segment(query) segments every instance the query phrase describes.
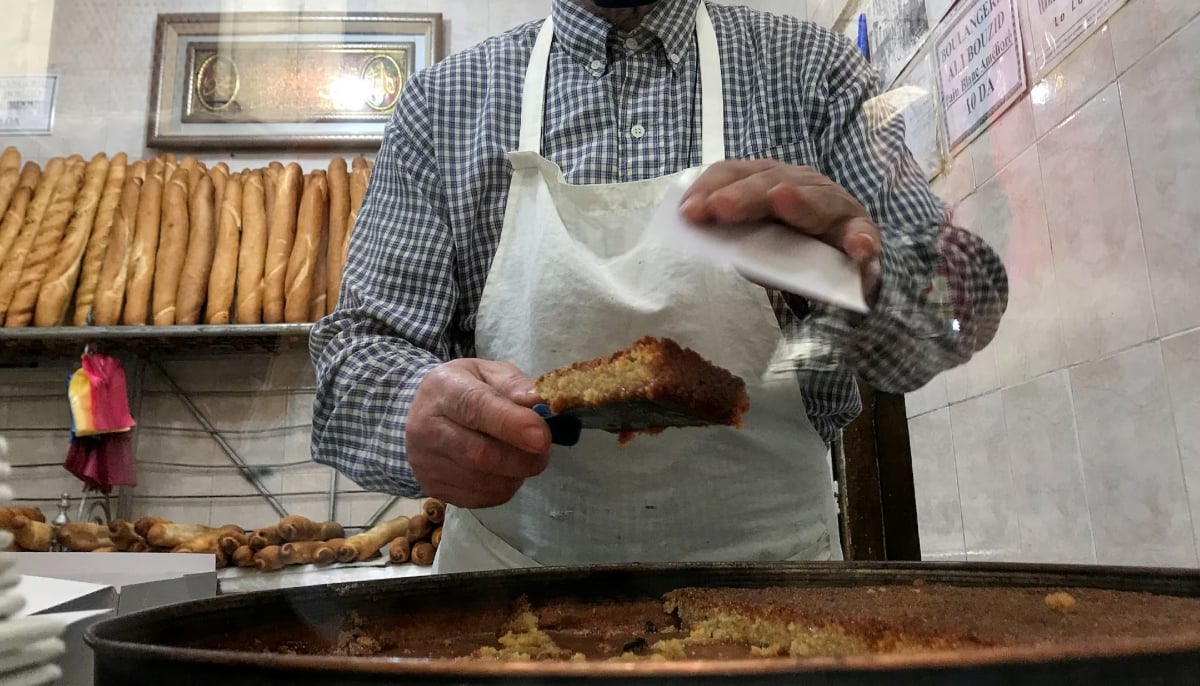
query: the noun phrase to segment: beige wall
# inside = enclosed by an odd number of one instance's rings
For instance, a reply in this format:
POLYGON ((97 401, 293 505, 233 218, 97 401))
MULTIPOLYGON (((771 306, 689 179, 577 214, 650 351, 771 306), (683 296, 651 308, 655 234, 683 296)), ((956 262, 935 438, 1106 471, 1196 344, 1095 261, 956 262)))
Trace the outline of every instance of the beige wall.
POLYGON ((49 59, 51 34, 55 8, 55 0, 24 0, 4 5, 5 20, 0 26, 0 42, 5 48, 0 54, 0 74, 42 73, 46 71, 49 59))
POLYGON ((1195 295, 1200 263, 1200 169, 1200 5, 1192 0, 1133 0, 957 158, 935 187, 957 208, 957 219, 989 240, 1006 259, 1012 290, 1009 311, 993 344, 965 366, 942 375, 908 400, 923 551, 931 559, 1062 561, 1196 566, 1200 535, 1200 326, 1200 301, 1195 295))

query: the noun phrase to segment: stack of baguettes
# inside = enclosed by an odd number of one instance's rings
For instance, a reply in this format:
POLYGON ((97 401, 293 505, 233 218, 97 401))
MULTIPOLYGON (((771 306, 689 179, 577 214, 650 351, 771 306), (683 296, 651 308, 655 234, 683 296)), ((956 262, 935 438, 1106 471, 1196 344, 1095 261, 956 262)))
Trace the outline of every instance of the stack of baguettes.
POLYGON ((352 227, 366 190, 372 164, 360 156, 348 166, 344 158, 334 158, 327 168, 304 172, 299 165, 274 162, 264 168, 232 173, 223 161, 209 169, 194 158, 165 155, 146 161, 129 161, 126 155, 54 158, 41 167, 10 147, 0 155, 0 322, 5 327, 302 323, 315 321, 335 308, 352 227))

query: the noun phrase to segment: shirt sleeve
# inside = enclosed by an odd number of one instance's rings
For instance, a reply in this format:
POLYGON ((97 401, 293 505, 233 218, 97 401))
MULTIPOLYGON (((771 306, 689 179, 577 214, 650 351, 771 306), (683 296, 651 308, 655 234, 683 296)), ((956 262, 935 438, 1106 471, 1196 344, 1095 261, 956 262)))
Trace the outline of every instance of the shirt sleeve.
POLYGON ((405 433, 408 411, 417 388, 430 369, 451 356, 447 335, 459 293, 453 271, 454 241, 447 219, 445 196, 431 140, 428 110, 418 77, 408 83, 385 134, 362 206, 353 230, 337 310, 314 326, 310 339, 310 353, 315 363, 317 385, 312 430, 312 457, 316 462, 331 466, 369 490, 413 497, 421 495, 407 459, 405 433))
POLYGON ((848 190, 870 212, 882 234, 880 297, 868 315, 861 315, 818 305, 804 323, 804 339, 826 343, 846 367, 872 386, 886 392, 903 393, 918 389, 940 372, 964 363, 993 339, 1007 305, 1009 282, 1001 258, 981 238, 952 224, 949 211, 930 189, 923 173, 906 147, 904 121, 891 97, 878 95, 877 76, 850 44, 834 55, 829 73, 827 114, 821 135, 822 172, 848 190))

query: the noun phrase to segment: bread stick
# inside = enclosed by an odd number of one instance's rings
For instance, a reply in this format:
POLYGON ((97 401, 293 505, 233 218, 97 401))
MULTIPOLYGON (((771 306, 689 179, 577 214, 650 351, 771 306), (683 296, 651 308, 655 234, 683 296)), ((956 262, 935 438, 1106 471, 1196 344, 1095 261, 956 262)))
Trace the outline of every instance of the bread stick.
POLYGON ((206 174, 200 176, 189 200, 189 238, 176 296, 175 324, 192 325, 200 322, 214 259, 216 243, 216 229, 213 208, 213 186, 210 177, 206 174))
POLYGON ((189 241, 190 223, 187 186, 188 176, 186 169, 178 168, 170 178, 164 196, 163 219, 156 258, 153 288, 152 321, 155 326, 169 326, 176 323, 176 299, 189 241))
POLYGON ((99 201, 92 230, 84 253, 72 322, 76 326, 86 326, 91 319, 97 285, 106 254, 114 220, 119 206, 127 170, 127 156, 122 152, 113 157, 108 166, 107 174, 99 201))
POLYGON ((338 560, 342 562, 362 561, 375 556, 390 541, 407 534, 409 522, 409 518, 402 516, 379 524, 365 532, 346 538, 344 543, 338 548, 338 560))
POLYGON ((324 226, 327 219, 327 186, 324 171, 318 170, 312 173, 304 187, 302 199, 298 211, 297 226, 286 272, 285 307, 284 320, 289 323, 301 323, 309 321, 309 314, 312 307, 312 295, 315 283, 315 270, 324 226))
POLYGON ((263 323, 280 323, 284 321, 285 296, 287 269, 295 238, 299 200, 303 189, 303 176, 298 165, 293 162, 280 174, 269 231, 264 276, 263 323))
POLYGON ((107 157, 102 153, 95 156, 85 167, 82 187, 75 199, 65 231, 51 259, 37 296, 33 319, 34 325, 39 327, 58 326, 65 323, 69 307, 77 285, 86 249, 92 234, 102 194, 106 189, 110 163, 107 157))
MULTIPOLYGON (((242 209, 243 201, 241 176, 235 175, 221 182, 224 187, 217 224, 217 235, 212 267, 208 283, 205 321, 209 324, 230 324, 238 270, 238 261, 242 230, 242 209)), ((214 178, 221 178, 218 173, 214 178)))
POLYGON ((242 236, 239 248, 235 297, 235 315, 237 323, 242 325, 262 322, 263 274, 268 237, 265 211, 263 179, 261 172, 255 171, 244 175, 242 193, 242 236))
POLYGON ((135 231, 139 203, 143 181, 136 173, 130 173, 123 184, 119 203, 113 221, 103 262, 97 280, 96 293, 91 315, 92 323, 98 326, 114 326, 119 323, 125 299, 130 262, 131 248, 135 231))
POLYGON ((150 166, 140 192, 134 233, 130 248, 123 322, 127 325, 146 325, 149 321, 150 302, 161 223, 162 193, 164 184, 165 162, 161 159, 155 159, 150 166))
POLYGON ((342 247, 345 243, 348 229, 350 206, 349 176, 344 158, 336 157, 331 162, 328 169, 329 203, 329 217, 328 246, 336 246, 336 249, 327 247, 326 254, 326 314, 331 313, 336 307, 340 291, 341 278, 344 267, 342 247))
POLYGON ((5 327, 25 327, 32 321, 40 288, 60 247, 84 180, 84 174, 87 164, 81 157, 73 156, 68 161, 67 167, 59 180, 25 261, 18 286, 9 305, 5 321, 5 327))

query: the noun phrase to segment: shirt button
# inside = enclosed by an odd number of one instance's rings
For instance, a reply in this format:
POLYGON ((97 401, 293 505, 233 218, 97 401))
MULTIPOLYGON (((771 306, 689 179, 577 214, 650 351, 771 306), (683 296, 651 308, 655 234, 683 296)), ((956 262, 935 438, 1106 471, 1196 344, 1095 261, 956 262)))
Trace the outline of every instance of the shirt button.
POLYGON ((590 66, 591 70, 596 71, 600 71, 604 68, 604 63, 598 59, 591 61, 590 66))
POLYGON ((681 60, 681 56, 677 53, 670 53, 669 56, 669 60, 673 63, 678 64, 681 60))
POLYGON ((645 130, 643 126, 639 124, 635 124, 631 129, 631 135, 635 138, 639 139, 645 134, 645 130))
POLYGON ((631 51, 638 50, 639 44, 637 40, 633 38, 628 38, 624 44, 627 49, 631 51))

